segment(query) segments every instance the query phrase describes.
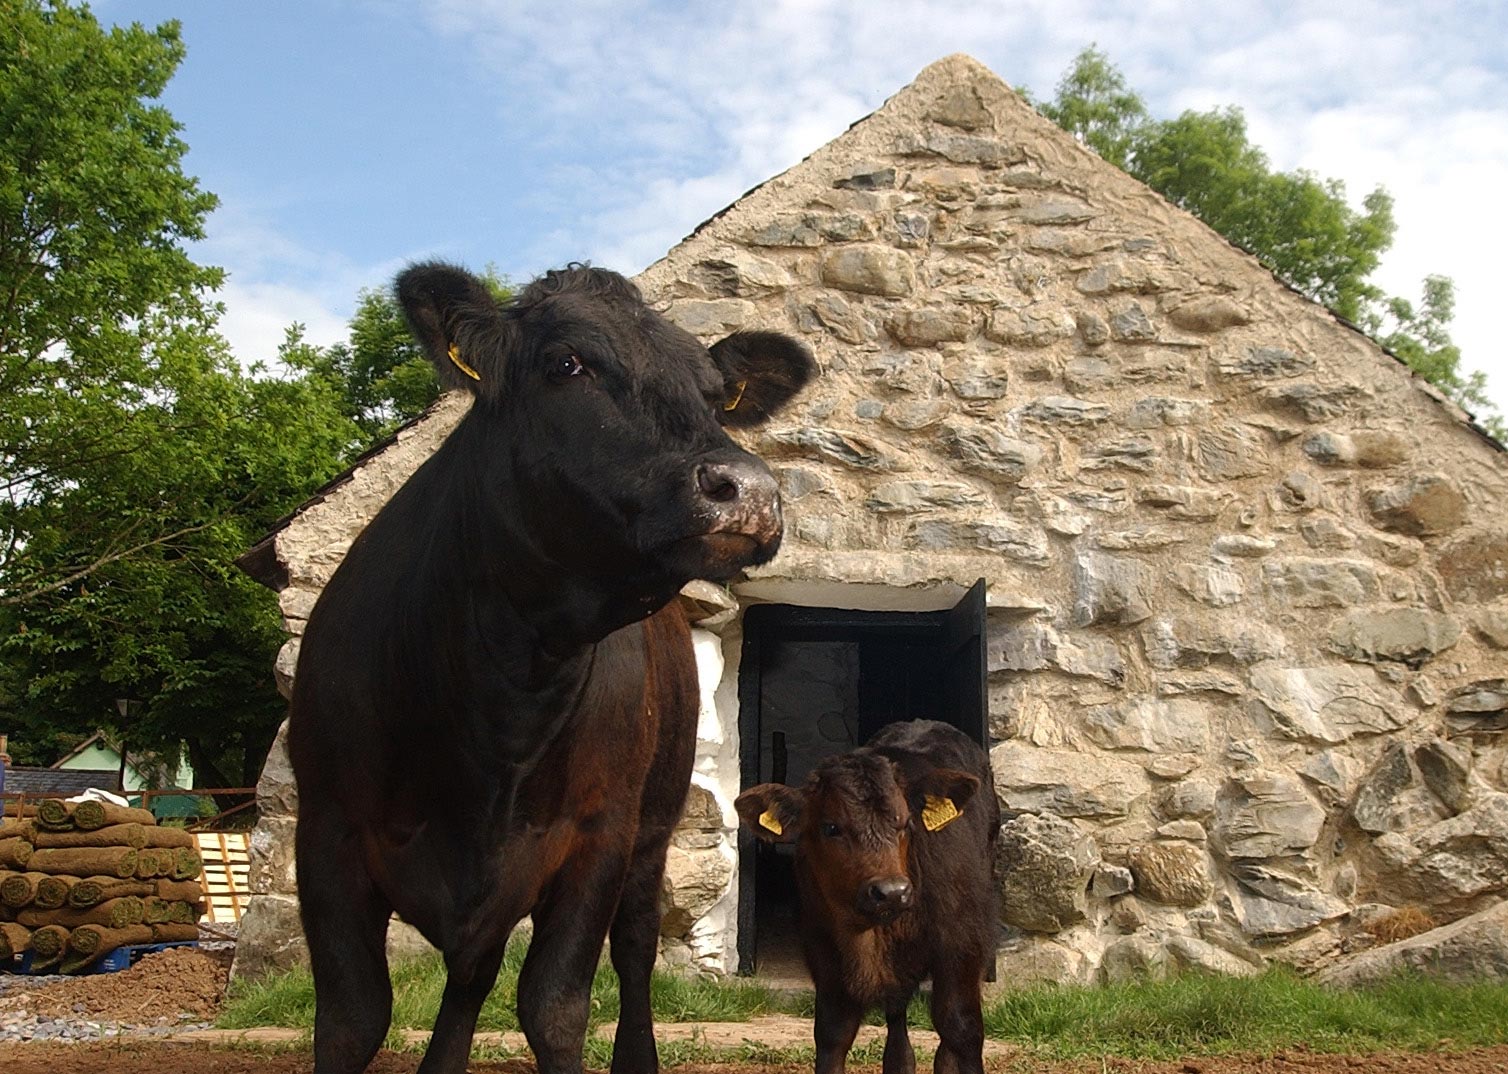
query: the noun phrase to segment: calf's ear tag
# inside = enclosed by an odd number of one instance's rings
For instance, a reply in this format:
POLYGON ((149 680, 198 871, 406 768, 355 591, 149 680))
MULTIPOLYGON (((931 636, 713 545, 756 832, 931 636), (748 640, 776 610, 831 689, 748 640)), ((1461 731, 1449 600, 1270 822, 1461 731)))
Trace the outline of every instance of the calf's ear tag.
POLYGON ((766 810, 759 816, 758 821, 761 827, 777 835, 783 834, 783 827, 773 810, 766 810))
POLYGON ((448 356, 454 365, 470 378, 478 381, 481 379, 478 371, 464 361, 460 356, 456 343, 451 343, 448 348, 448 356))
POLYGON ((925 800, 925 806, 922 812, 923 826, 929 831, 937 831, 962 815, 951 799, 926 795, 925 800))
POLYGON ((742 399, 747 388, 748 380, 740 380, 736 385, 736 390, 731 400, 724 404, 723 409, 726 412, 730 412, 736 409, 742 399))

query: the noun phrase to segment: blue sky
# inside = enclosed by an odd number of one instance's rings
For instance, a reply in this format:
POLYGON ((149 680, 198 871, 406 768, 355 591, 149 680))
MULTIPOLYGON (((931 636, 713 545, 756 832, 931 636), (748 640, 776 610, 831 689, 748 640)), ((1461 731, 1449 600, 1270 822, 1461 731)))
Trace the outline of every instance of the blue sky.
POLYGON ((286 324, 300 320, 317 343, 341 338, 359 288, 383 285, 405 261, 435 255, 525 278, 569 259, 588 259, 632 274, 748 188, 795 163, 881 104, 935 58, 967 51, 1008 81, 1046 96, 1080 47, 1097 41, 1158 115, 1237 103, 1274 164, 1343 179, 1354 202, 1379 183, 1396 196, 1399 234, 1378 279, 1390 290, 1413 298, 1425 273, 1452 275, 1460 293, 1454 334, 1469 367, 1486 370, 1497 406, 1508 413, 1508 357, 1500 313, 1508 235, 1508 6, 1497 0, 1293 3, 1276 0, 1149 0, 1133 5, 1105 0, 734 0, 705 4, 604 0, 274 0, 102 0, 94 8, 104 22, 181 20, 189 55, 164 97, 191 147, 187 168, 222 200, 196 257, 229 270, 222 328, 243 361, 270 358, 286 324))

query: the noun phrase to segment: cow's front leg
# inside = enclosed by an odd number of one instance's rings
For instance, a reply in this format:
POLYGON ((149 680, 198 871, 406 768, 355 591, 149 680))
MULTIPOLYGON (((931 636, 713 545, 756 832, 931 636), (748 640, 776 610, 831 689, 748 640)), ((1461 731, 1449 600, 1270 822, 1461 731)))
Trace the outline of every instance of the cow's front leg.
POLYGON ((814 1025, 814 1038, 816 1054, 815 1074, 841 1074, 845 1069, 846 1057, 856 1037, 863 1014, 863 1006, 844 991, 834 988, 824 988, 820 983, 817 990, 814 1025))
POLYGON ((418 1074, 463 1074, 468 1064, 477 1021, 482 1006, 495 983, 506 945, 506 931, 502 938, 479 947, 462 947, 446 952, 447 979, 430 1044, 418 1069, 418 1074))
POLYGON ((887 1005, 885 1014, 887 1034, 883 1058, 883 1074, 915 1074, 915 1054, 909 1038, 907 1023, 908 998, 887 1005))
POLYGON ((628 864, 626 848, 617 852, 600 847, 578 847, 565 868, 552 880, 551 894, 533 910, 534 931, 518 984, 518 1017, 541 1074, 580 1074, 590 1005, 591 983, 624 881, 628 864))
POLYGON ((314 1068, 317 1074, 358 1074, 365 1069, 384 1039, 391 1019, 391 990, 384 944, 391 907, 370 877, 359 849, 357 834, 348 827, 340 810, 306 794, 296 834, 296 864, 301 913, 315 985, 314 1068))
POLYGON ((659 1069, 650 1001, 651 976, 658 949, 661 919, 659 904, 661 881, 670 834, 668 830, 636 848, 611 929, 611 960, 619 981, 620 1010, 610 1074, 655 1074, 659 1069))

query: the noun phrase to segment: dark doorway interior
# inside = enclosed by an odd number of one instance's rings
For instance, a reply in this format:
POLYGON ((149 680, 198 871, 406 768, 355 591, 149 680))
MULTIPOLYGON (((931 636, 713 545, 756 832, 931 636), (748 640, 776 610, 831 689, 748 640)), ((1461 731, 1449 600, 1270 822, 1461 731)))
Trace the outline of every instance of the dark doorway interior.
MULTIPOLYGON (((799 786, 822 758, 860 746, 890 722, 921 718, 947 721, 987 746, 985 634, 985 583, 981 578, 953 609, 927 612, 882 612, 776 605, 757 605, 746 612, 739 684, 742 788, 769 781, 799 786)), ((739 972, 780 979, 804 976, 795 938, 796 903, 791 846, 762 844, 747 832, 740 832, 739 972)))

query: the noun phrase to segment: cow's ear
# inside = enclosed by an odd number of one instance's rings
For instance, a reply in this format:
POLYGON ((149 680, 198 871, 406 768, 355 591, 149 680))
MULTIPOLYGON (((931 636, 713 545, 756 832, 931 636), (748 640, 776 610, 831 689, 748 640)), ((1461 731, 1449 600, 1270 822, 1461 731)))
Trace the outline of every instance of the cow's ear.
POLYGON ((725 393, 719 416, 722 425, 744 427, 761 424, 790 400, 811 378, 815 370, 815 362, 809 350, 801 343, 780 333, 760 331, 735 333, 712 345, 710 353, 723 378, 725 393))
POLYGON ((793 842, 799 832, 805 794, 801 790, 773 783, 759 785, 741 793, 735 801, 735 807, 743 824, 760 839, 769 842, 793 842))
POLYGON ((412 331, 436 369, 441 385, 447 389, 463 388, 477 395, 495 397, 502 384, 504 356, 509 348, 512 328, 485 283, 459 267, 437 262, 412 265, 398 276, 395 287, 397 298, 412 331))
POLYGON ((979 789, 979 779, 973 775, 952 769, 932 768, 911 783, 909 789, 913 810, 919 816, 924 829, 936 832, 962 815, 967 804, 979 789))

